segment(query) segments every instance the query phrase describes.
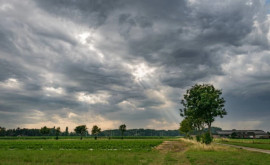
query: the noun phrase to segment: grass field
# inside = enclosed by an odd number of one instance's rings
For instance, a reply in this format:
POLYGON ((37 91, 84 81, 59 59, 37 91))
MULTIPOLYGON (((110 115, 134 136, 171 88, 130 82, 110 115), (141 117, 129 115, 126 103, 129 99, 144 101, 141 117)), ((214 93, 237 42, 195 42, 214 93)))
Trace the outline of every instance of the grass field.
POLYGON ((270 160, 270 155, 259 153, 245 151, 215 144, 207 146, 196 142, 183 139, 142 139, 106 140, 108 139, 99 140, 87 139, 81 140, 75 139, 49 140, 34 139, 20 140, 0 140, 0 165, 11 165, 18 164, 22 165, 35 164, 53 164, 57 165, 78 164, 91 164, 95 165, 111 164, 115 165, 124 164, 130 165, 137 164, 186 164, 190 164, 194 165, 201 164, 209 165, 222 164, 233 164, 238 165, 245 164, 259 164, 257 165, 269 164, 270 160), (165 141, 169 144, 158 150, 156 147, 165 141))
MULTIPOLYGON (((16 140, 20 139, 25 140, 42 139, 55 139, 55 136, 23 136, 19 137, 15 136, 0 136, 0 140, 16 140)), ((124 139, 175 139, 180 137, 164 136, 124 136, 124 139)), ((80 136, 59 136, 59 139, 80 139, 80 136)), ((94 136, 84 136, 83 139, 94 139, 94 136)), ((112 136, 111 139, 122 139, 122 136, 112 136)), ((103 136, 99 137, 97 138, 99 139, 109 139, 109 137, 103 136)))
POLYGON ((216 142, 227 144, 242 146, 247 147, 263 149, 270 150, 270 139, 217 139, 216 142))

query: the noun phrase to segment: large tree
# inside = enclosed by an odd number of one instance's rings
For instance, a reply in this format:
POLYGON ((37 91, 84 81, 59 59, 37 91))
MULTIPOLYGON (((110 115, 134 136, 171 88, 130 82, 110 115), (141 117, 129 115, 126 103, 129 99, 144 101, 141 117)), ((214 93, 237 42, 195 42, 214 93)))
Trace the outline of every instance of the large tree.
POLYGON ((216 117, 220 117, 223 118, 223 116, 227 114, 226 110, 224 108, 225 101, 223 97, 221 97, 222 93, 222 91, 218 89, 215 89, 213 85, 209 84, 196 84, 190 89, 188 89, 184 95, 184 99, 181 100, 181 105, 182 103, 183 107, 181 110, 180 108, 180 114, 182 117, 186 117, 190 118, 194 120, 198 120, 203 122, 208 126, 208 130, 211 136, 211 126, 213 122, 214 122, 216 117))
POLYGON ((97 140, 97 135, 101 132, 101 128, 100 128, 96 125, 94 125, 91 132, 93 136, 94 135, 95 136, 95 140, 97 140))
POLYGON ((83 133, 84 134, 85 134, 87 130, 87 129, 86 125, 79 125, 81 126, 77 126, 74 130, 76 133, 81 135, 80 139, 82 140, 83 133))
POLYGON ((123 138, 124 133, 126 130, 126 126, 127 125, 123 124, 119 126, 119 130, 121 131, 122 140, 123 138))

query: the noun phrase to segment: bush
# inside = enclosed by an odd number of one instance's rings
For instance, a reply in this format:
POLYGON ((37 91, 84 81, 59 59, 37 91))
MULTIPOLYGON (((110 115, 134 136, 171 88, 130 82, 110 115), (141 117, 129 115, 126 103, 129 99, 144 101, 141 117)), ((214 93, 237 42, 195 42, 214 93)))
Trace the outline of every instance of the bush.
POLYGON ((196 141, 199 142, 201 141, 201 135, 196 135, 196 141))
POLYGON ((211 137, 209 132, 205 132, 207 133, 203 134, 202 139, 202 143, 209 144, 213 141, 213 138, 211 137))
POLYGON ((232 137, 233 139, 237 137, 236 131, 235 133, 234 131, 231 135, 231 139, 232 137))

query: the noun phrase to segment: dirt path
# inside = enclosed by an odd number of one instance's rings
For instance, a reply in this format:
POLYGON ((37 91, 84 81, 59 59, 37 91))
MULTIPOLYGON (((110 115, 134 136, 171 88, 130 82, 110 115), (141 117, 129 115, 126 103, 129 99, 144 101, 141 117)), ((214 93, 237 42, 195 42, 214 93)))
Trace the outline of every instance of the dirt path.
POLYGON ((241 149, 243 149, 251 151, 259 152, 263 153, 270 154, 270 150, 268 150, 253 148, 248 147, 233 145, 229 144, 217 143, 215 144, 220 144, 221 145, 233 147, 241 149))
POLYGON ((182 143, 181 143, 178 141, 164 141, 163 143, 156 147, 156 149, 161 151, 164 152, 177 152, 184 151, 186 148, 187 147, 186 144, 182 143))
POLYGON ((187 144, 181 141, 177 140, 178 141, 164 141, 163 143, 156 147, 156 150, 158 150, 162 153, 163 156, 159 162, 152 163, 155 165, 161 165, 165 164, 176 165, 190 165, 190 163, 186 156, 185 157, 185 152, 188 148, 187 144))

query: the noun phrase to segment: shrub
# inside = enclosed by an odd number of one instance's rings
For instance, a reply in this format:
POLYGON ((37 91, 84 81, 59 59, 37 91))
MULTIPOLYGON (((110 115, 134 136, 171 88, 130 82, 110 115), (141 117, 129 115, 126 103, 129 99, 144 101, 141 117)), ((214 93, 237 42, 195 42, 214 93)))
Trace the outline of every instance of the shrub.
POLYGON ((205 132, 207 133, 203 134, 202 139, 202 143, 209 144, 213 141, 213 139, 210 134, 209 132, 205 132))
POLYGON ((201 135, 196 135, 196 141, 199 142, 201 141, 201 135))
POLYGON ((231 139, 232 137, 233 139, 237 137, 236 131, 235 133, 234 131, 231 135, 231 139))

